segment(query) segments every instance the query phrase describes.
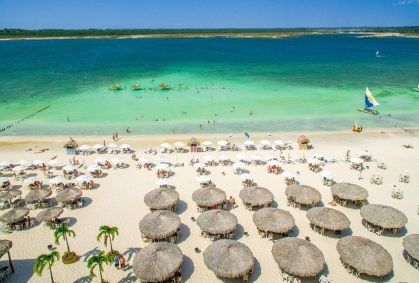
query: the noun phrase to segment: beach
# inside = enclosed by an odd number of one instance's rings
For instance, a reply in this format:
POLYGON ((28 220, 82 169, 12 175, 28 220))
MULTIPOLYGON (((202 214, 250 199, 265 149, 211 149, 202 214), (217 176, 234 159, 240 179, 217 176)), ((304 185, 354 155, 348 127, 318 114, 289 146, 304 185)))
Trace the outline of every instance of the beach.
MULTIPOLYGON (((311 242, 322 251, 326 264, 322 273, 334 282, 362 282, 376 280, 363 276, 357 278, 346 271, 341 262, 336 247, 338 240, 349 235, 366 237, 382 245, 391 255, 393 262, 393 273, 384 279, 388 282, 416 282, 419 272, 408 264, 403 255, 402 238, 419 232, 418 198, 419 162, 419 141, 417 128, 408 133, 398 128, 365 129, 361 134, 344 131, 315 131, 271 132, 251 133, 250 139, 256 142, 265 139, 271 142, 279 139, 290 143, 294 149, 283 151, 284 156, 292 162, 279 164, 283 170, 295 172, 298 183, 314 187, 322 194, 320 206, 331 207, 345 214, 351 222, 349 231, 344 231, 342 236, 321 235, 311 230, 306 210, 287 205, 286 186, 282 175, 267 174, 267 165, 250 165, 246 166, 257 185, 268 189, 274 196, 273 206, 288 211, 294 217, 296 226, 290 236, 302 239, 309 237, 311 242), (337 162, 326 162, 322 171, 332 171, 336 182, 350 182, 368 190, 368 203, 389 205, 403 212, 408 218, 407 224, 396 234, 375 235, 363 226, 359 208, 331 206, 332 196, 330 187, 324 185, 320 174, 310 171, 307 164, 298 163, 297 159, 304 157, 308 159, 314 155, 326 157, 337 162), (348 149, 352 157, 357 157, 358 152, 368 150, 373 160, 365 163, 365 169, 360 180, 358 171, 350 169, 350 162, 344 162, 348 149), (302 134, 307 136, 314 148, 310 150, 298 150, 297 138, 302 134), (401 199, 392 198, 393 185, 399 186, 405 196, 401 199), (377 185, 369 182, 373 175, 383 176, 383 185, 377 185), (410 175, 410 183, 400 183, 398 177, 407 171, 410 175), (384 170, 376 167, 381 161, 388 167, 384 170), (402 145, 410 145, 414 148, 406 148, 402 145)), ((91 190, 83 190, 84 206, 75 210, 65 209, 60 218, 69 218, 70 228, 76 232, 76 237, 69 239, 70 248, 80 256, 78 262, 65 266, 60 260, 52 267, 56 282, 88 282, 89 271, 86 265, 88 256, 99 250, 110 250, 95 239, 100 225, 110 225, 119 227, 119 234, 113 242, 113 247, 126 257, 128 264, 132 265, 134 255, 148 244, 142 240, 139 229, 139 222, 150 210, 144 203, 144 196, 155 187, 156 170, 137 169, 137 161, 132 160, 130 154, 95 154, 86 155, 76 155, 77 160, 88 166, 99 156, 110 159, 117 156, 128 164, 129 168, 104 170, 105 176, 93 180, 99 185, 91 190)), ((200 227, 191 219, 200 216, 191 194, 200 187, 195 169, 189 165, 191 159, 197 159, 204 163, 204 156, 211 155, 217 160, 221 155, 226 155, 236 163, 238 154, 267 156, 272 155, 278 157, 282 154, 277 150, 245 151, 243 143, 246 139, 243 134, 214 133, 139 135, 122 134, 116 144, 129 144, 139 158, 146 157, 156 164, 160 158, 171 163, 184 163, 184 167, 169 167, 175 174, 167 179, 179 194, 179 201, 175 211, 181 221, 180 236, 176 243, 185 257, 181 268, 182 282, 223 282, 204 264, 203 253, 210 244, 211 240, 201 237, 200 227), (160 144, 166 142, 172 144, 179 141, 186 143, 193 135, 201 142, 208 140, 216 144, 218 140, 226 139, 242 148, 241 152, 231 151, 194 152, 150 155, 144 152, 151 147, 160 151, 160 144)), ((235 239, 249 247, 255 258, 255 264, 249 282, 280 282, 280 271, 271 254, 273 242, 260 236, 252 219, 254 212, 246 209, 238 195, 242 187, 240 176, 234 173, 233 166, 218 166, 204 167, 210 171, 209 175, 216 187, 225 191, 227 198, 232 195, 239 206, 229 210, 238 218, 235 239)), ((10 282, 49 282, 47 271, 40 277, 32 273, 34 259, 42 253, 48 252, 47 246, 51 244, 62 254, 66 250, 65 244, 55 245, 53 239, 53 230, 41 223, 27 230, 13 232, 0 237, 13 241, 13 246, 10 250, 16 273, 9 276, 10 282)), ((63 164, 67 164, 70 157, 62 146, 69 140, 67 135, 26 135, 20 136, 4 136, 0 138, 0 160, 10 160, 15 163, 23 159, 31 161, 38 159, 47 161, 55 156, 63 164)), ((134 282, 135 276, 132 269, 118 270, 111 266, 106 266, 102 275, 110 282, 134 282)), ((79 145, 85 144, 90 145, 113 142, 110 136, 72 135, 79 145)), ((45 184, 50 184, 39 169, 32 171, 45 184)), ((30 210, 30 216, 36 216, 41 209, 30 210)), ((20 187, 23 182, 11 180, 12 184, 20 187)), ((317 282, 318 279, 303 279, 303 282, 317 282)), ((30 189, 21 188, 23 197, 30 189)), ((62 175, 62 170, 54 170, 54 174, 62 175)), ((79 171, 85 173, 83 166, 79 171)), ((92 282, 99 282, 96 277, 92 282)))

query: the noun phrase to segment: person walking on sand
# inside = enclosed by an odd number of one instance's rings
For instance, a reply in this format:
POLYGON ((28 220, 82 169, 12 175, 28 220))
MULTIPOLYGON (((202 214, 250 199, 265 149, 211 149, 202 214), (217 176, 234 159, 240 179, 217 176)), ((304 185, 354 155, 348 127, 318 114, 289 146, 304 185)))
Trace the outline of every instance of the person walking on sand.
POLYGON ((116 255, 114 258, 114 264, 115 268, 119 269, 120 264, 120 260, 119 255, 116 255))
POLYGON ((121 269, 125 269, 126 265, 126 261, 123 255, 120 255, 119 258, 120 267, 121 269))

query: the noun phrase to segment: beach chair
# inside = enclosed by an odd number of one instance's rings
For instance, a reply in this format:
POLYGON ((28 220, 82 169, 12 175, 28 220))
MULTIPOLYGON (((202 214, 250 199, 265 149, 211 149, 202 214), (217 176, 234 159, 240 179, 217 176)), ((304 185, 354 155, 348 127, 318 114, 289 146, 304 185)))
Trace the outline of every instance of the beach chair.
POLYGON ((12 230, 10 226, 8 225, 1 225, 0 228, 0 233, 4 234, 8 234, 12 232, 12 230))
POLYGON ((330 281, 325 275, 321 275, 318 282, 321 283, 331 283, 331 279, 330 281))
POLYGON ((4 202, 0 202, 0 210, 2 210, 6 209, 10 207, 10 205, 8 201, 2 201, 4 202))
POLYGON ((8 280, 7 279, 10 273, 10 269, 9 266, 5 266, 0 269, 0 282, 4 282, 8 280))

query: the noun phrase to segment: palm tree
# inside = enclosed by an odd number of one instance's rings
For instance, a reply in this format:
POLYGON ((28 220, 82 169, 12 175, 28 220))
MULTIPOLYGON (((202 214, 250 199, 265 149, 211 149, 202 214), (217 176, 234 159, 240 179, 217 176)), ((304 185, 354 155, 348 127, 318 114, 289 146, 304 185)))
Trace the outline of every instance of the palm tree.
POLYGON ((107 256, 104 251, 99 251, 98 253, 88 258, 87 266, 90 270, 90 276, 95 278, 96 274, 95 275, 94 271, 97 266, 99 270, 100 280, 101 283, 104 282, 102 277, 103 267, 104 264, 109 264, 113 261, 112 260, 111 256, 107 256))
POLYGON ((59 259, 59 254, 57 251, 53 251, 49 254, 43 254, 37 257, 34 265, 33 270, 37 275, 41 276, 43 271, 44 270, 46 266, 48 266, 50 273, 51 282, 54 283, 54 281, 51 267, 55 262, 55 261, 59 259))
POLYGON ((119 235, 118 227, 112 226, 103 225, 99 227, 99 233, 96 238, 99 243, 103 237, 104 244, 106 248, 107 247, 107 243, 109 239, 109 242, 111 251, 110 254, 113 254, 114 252, 112 244, 112 240, 118 235, 119 235))
POLYGON ((76 235, 74 231, 69 229, 67 224, 63 223, 56 228, 54 232, 55 243, 58 244, 61 237, 66 241, 67 248, 67 252, 70 253, 70 250, 68 242, 68 237, 70 236, 75 237, 75 235, 76 235))

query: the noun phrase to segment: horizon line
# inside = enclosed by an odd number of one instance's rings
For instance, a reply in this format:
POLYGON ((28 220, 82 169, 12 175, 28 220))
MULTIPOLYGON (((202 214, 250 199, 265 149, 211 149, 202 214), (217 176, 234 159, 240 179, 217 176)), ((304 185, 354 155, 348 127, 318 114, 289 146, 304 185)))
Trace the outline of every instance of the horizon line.
POLYGON ((31 31, 54 30, 174 30, 172 31, 181 30, 281 30, 304 29, 313 29, 311 30, 320 29, 352 29, 375 28, 419 28, 419 25, 412 25, 400 26, 394 25, 396 26, 353 26, 331 27, 303 27, 305 26, 297 27, 233 27, 211 28, 206 27, 194 28, 43 28, 33 29, 13 27, 2 27, 1 30, 22 30, 31 31))

